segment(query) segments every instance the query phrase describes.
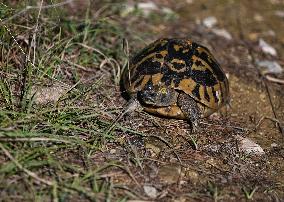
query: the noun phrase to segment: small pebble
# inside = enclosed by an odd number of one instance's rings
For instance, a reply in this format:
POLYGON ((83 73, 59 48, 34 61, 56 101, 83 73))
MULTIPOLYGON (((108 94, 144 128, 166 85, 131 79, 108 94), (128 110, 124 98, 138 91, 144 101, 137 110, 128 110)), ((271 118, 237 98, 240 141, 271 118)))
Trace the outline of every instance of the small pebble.
POLYGON ((272 142, 271 147, 277 147, 279 145, 275 143, 273 143, 272 142))
POLYGON ((135 5, 130 3, 125 5, 125 7, 123 11, 122 10, 121 14, 123 17, 128 15, 130 13, 134 11, 136 10, 134 9, 139 9, 144 14, 142 15, 148 16, 152 11, 157 10, 158 10, 158 8, 156 4, 152 2, 148 2, 144 3, 139 3, 135 4, 135 5))
POLYGON ((203 23, 204 26, 208 28, 212 28, 216 25, 218 21, 217 21, 216 17, 212 16, 208 16, 210 17, 205 18, 202 23, 203 23))
POLYGON ((269 30, 265 32, 264 35, 268 36, 275 37, 276 35, 275 31, 271 30, 269 30))
POLYGON ((194 0, 186 0, 186 3, 189 4, 195 3, 194 2, 194 0))
POLYGON ((42 87, 40 86, 38 87, 36 86, 32 88, 32 94, 35 94, 34 99, 35 97, 35 103, 38 104, 45 104, 58 101, 59 98, 65 94, 68 90, 68 88, 59 84, 54 84, 54 85, 46 87, 42 87))
POLYGON ((165 14, 174 15, 175 13, 173 10, 167 7, 162 7, 162 12, 165 14))
POLYGON ((177 183, 180 177, 181 173, 181 166, 177 164, 167 164, 169 165, 165 165, 160 168, 159 171, 158 175, 161 181, 167 184, 172 184, 177 183))
POLYGON ((151 157, 153 157, 159 155, 161 151, 161 148, 153 144, 147 143, 146 142, 145 148, 149 150, 151 153, 151 157))
POLYGON ((158 192, 156 188, 152 186, 148 185, 144 185, 143 187, 145 194, 149 197, 153 199, 157 198, 158 194, 158 192))
POLYGON ((232 38, 231 34, 226 30, 224 29, 219 29, 216 28, 212 29, 212 32, 218 36, 220 36, 228 40, 231 40, 232 38))
POLYGON ((277 56, 277 51, 269 44, 262 39, 259 39, 259 46, 263 52, 269 54, 273 56, 277 56))
POLYGON ((153 12, 156 11, 160 11, 165 14, 170 15, 176 15, 176 13, 171 9, 167 7, 158 7, 154 2, 148 1, 150 2, 142 2, 134 4, 131 3, 127 4, 126 5, 124 9, 121 13, 122 16, 124 17, 128 15, 130 13, 134 11, 137 9, 142 12, 143 15, 147 17, 148 16, 153 12))
POLYGON ((277 10, 279 11, 275 11, 275 15, 279 17, 284 18, 284 11, 277 10))
POLYGON ((254 20, 258 22, 264 21, 263 20, 263 16, 262 16, 259 14, 255 14, 254 16, 254 20))
POLYGON ((156 10, 158 10, 158 8, 156 4, 152 2, 144 2, 146 3, 140 2, 142 3, 137 3, 137 8, 142 10, 144 14, 148 15, 151 11, 156 10))
POLYGON ((274 61, 265 60, 261 61, 257 61, 256 63, 258 67, 263 75, 269 73, 275 74, 279 74, 283 72, 283 68, 281 67, 279 63, 278 63, 274 61))
POLYGON ((111 149, 110 152, 110 154, 115 154, 116 153, 116 149, 111 149))
POLYGON ((189 179, 190 182, 194 184, 196 184, 199 180, 199 175, 196 171, 192 170, 187 170, 185 173, 186 178, 189 179))
POLYGON ((250 139, 248 138, 244 138, 240 136, 237 136, 237 140, 239 140, 239 147, 240 151, 246 153, 244 154, 253 155, 261 155, 265 154, 264 150, 260 147, 261 146, 257 144, 250 139))

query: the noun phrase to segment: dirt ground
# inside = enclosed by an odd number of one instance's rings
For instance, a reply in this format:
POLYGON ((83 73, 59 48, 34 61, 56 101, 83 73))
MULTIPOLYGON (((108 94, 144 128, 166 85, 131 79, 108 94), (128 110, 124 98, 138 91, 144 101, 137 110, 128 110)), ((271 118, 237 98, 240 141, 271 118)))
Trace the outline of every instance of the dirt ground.
MULTIPOLYGON (((196 201, 284 201, 284 84, 267 79, 257 65, 259 61, 267 60, 272 61, 284 66, 284 13, 284 2, 280 0, 261 0, 257 1, 231 0, 226 1, 196 0, 173 1, 167 0, 154 0, 159 14, 162 7, 169 8, 174 14, 171 19, 140 16, 129 14, 121 20, 123 27, 129 35, 129 49, 131 54, 157 38, 166 37, 183 37, 190 38, 208 47, 218 61, 228 77, 230 86, 231 101, 230 106, 201 121, 199 132, 191 133, 190 126, 185 120, 166 119, 154 116, 142 111, 129 114, 120 120, 113 132, 113 137, 103 143, 100 150, 88 154, 88 168, 96 168, 106 162, 116 161, 121 163, 127 167, 106 168, 99 176, 106 180, 116 190, 114 196, 111 200, 115 201, 125 196, 124 200, 135 201, 173 201, 177 202, 196 201), (259 43, 261 38, 277 50, 277 55, 266 53, 261 49, 259 43), (212 27, 204 25, 204 20, 211 16, 215 17, 217 21, 212 27), (225 30, 231 35, 217 34, 221 29, 225 30), (257 149, 256 153, 247 153, 250 148, 257 149), (139 38, 132 37, 133 33, 139 33, 139 38)), ((106 121, 111 122, 118 116, 127 102, 121 95, 121 88, 113 82, 112 76, 108 73, 106 78, 100 80, 101 84, 99 88, 95 90, 90 99, 94 100, 101 109, 105 109, 101 116, 106 121)), ((70 149, 69 153, 60 150, 57 158, 85 167, 85 162, 79 158, 81 154, 70 149)), ((283 82, 284 72, 269 75, 283 82)), ((92 73, 79 73, 87 82, 92 73)), ((80 196, 72 198, 67 197, 67 201, 84 200, 80 196)), ((88 137, 83 135, 79 137, 84 141, 88 137)), ((84 4, 79 3, 81 9, 84 10, 84 4)), ((73 11, 70 7, 71 16, 73 11)))
MULTIPOLYGON (((212 196, 214 200, 227 201, 243 201, 252 199, 256 201, 284 201, 284 176, 283 151, 284 89, 283 85, 268 81, 260 75, 256 61, 261 60, 268 60, 277 61, 283 65, 284 44, 283 39, 283 19, 275 15, 276 11, 283 10, 284 6, 282 1, 232 1, 185 1, 181 3, 175 3, 171 1, 155 1, 160 5, 167 5, 180 15, 177 20, 172 23, 159 24, 154 27, 149 26, 157 35, 150 37, 154 38, 165 37, 189 37, 209 47, 212 51, 229 77, 231 97, 231 107, 221 116, 216 114, 205 120, 200 132, 190 135, 186 122, 150 117, 146 114, 140 115, 133 120, 123 123, 133 127, 135 123, 139 123, 135 128, 140 131, 164 138, 170 142, 172 148, 153 137, 145 140, 146 151, 150 153, 149 160, 143 161, 143 174, 139 171, 133 172, 139 182, 147 182, 150 187, 155 187, 158 191, 156 200, 168 200, 175 197, 175 201, 208 201, 212 196), (215 16, 218 22, 217 27, 224 28, 232 35, 232 39, 228 40, 214 34, 211 29, 202 26, 202 20, 209 16, 215 16), (243 154, 240 148, 240 137, 249 138, 263 148, 265 154, 261 155, 243 154), (258 41, 261 37, 270 43, 277 49, 278 56, 271 56, 263 53, 258 46, 258 41), (264 117, 281 122, 282 134, 276 122, 264 117), (197 148, 192 143, 190 138, 197 140, 197 148), (266 120, 258 126, 259 120, 266 120), (179 156, 180 162, 176 159, 175 155, 179 156), (159 126, 153 128, 153 124, 159 126)), ((275 77, 283 78, 281 74, 275 77)))

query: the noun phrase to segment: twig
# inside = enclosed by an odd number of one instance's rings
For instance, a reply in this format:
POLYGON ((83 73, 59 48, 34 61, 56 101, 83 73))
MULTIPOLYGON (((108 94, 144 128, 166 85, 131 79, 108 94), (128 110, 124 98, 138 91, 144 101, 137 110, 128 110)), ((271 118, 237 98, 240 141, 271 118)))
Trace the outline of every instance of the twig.
POLYGON ((267 80, 275 83, 284 84, 284 80, 273 77, 269 75, 265 75, 265 77, 267 80))
POLYGON ((39 8, 38 15, 36 19, 36 24, 33 34, 31 43, 31 47, 33 47, 33 60, 32 64, 35 64, 36 54, 36 37, 38 30, 39 20, 41 12, 43 5, 43 0, 41 0, 41 3, 39 8))
MULTIPOLYGON (((272 101, 269 89, 266 81, 264 79, 265 86, 269 99, 269 100, 272 110, 275 120, 279 119, 278 118, 273 104, 272 101)), ((276 124, 278 127, 281 134, 284 135, 284 133, 283 129, 279 123, 277 121, 276 124)))
POLYGON ((64 58, 63 62, 69 63, 68 64, 76 67, 86 72, 97 72, 95 69, 87 68, 83 66, 72 62, 68 60, 65 60, 64 58))
POLYGON ((115 83, 118 84, 119 82, 120 77, 121 73, 121 68, 119 63, 113 58, 107 56, 101 51, 95 48, 89 46, 83 43, 76 43, 79 45, 85 48, 93 51, 96 52, 105 58, 106 61, 101 63, 100 68, 102 68, 102 67, 105 63, 106 62, 112 66, 113 67, 115 83), (117 67, 117 72, 116 70, 117 67))
POLYGON ((278 120, 274 118, 264 116, 262 117, 261 117, 259 121, 257 123, 255 127, 255 129, 256 131, 259 127, 264 121, 265 120, 269 120, 276 123, 277 124, 281 127, 281 122, 278 120))
MULTIPOLYGON (((127 76, 130 85, 131 85, 130 72, 130 64, 129 62, 130 58, 129 54, 130 56, 129 51, 129 44, 127 39, 125 37, 123 40, 123 48, 124 54, 125 54, 127 58, 126 65, 124 68, 127 68, 128 76, 128 78, 127 76)), ((121 70, 124 71, 124 70, 125 69, 121 70)))
POLYGON ((105 58, 108 58, 105 54, 98 49, 97 49, 93 47, 91 47, 83 43, 76 43, 79 45, 87 49, 94 51, 98 53, 105 58))

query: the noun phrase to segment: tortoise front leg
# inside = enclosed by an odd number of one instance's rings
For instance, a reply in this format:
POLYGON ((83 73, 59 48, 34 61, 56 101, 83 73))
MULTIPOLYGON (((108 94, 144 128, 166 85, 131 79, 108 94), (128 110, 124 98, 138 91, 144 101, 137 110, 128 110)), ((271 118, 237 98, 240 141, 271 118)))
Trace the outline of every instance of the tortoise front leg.
POLYGON ((194 132, 198 129, 198 125, 201 114, 200 110, 196 102, 193 98, 188 95, 184 93, 180 93, 182 94, 179 94, 178 101, 177 103, 187 120, 189 120, 192 127, 193 132, 194 132))

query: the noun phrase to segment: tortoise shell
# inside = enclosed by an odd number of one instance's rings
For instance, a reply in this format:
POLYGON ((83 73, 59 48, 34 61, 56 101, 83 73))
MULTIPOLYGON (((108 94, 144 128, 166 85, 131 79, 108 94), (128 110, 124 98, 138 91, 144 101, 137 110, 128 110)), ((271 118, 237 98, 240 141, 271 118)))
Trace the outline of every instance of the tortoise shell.
MULTIPOLYGON (((164 38, 152 43, 136 54, 130 61, 129 69, 125 69, 122 78, 123 85, 126 91, 132 96, 136 96, 138 92, 143 91, 150 82, 153 86, 162 84, 168 88, 184 93, 192 97, 197 102, 199 107, 202 108, 202 117, 206 117, 217 110, 229 101, 229 86, 227 77, 216 60, 207 48, 188 39, 164 38)), ((185 118, 179 107, 175 104, 169 107, 143 106, 145 110, 149 112, 165 116, 179 118, 185 118)))

